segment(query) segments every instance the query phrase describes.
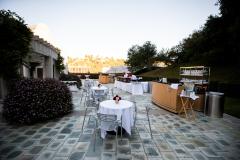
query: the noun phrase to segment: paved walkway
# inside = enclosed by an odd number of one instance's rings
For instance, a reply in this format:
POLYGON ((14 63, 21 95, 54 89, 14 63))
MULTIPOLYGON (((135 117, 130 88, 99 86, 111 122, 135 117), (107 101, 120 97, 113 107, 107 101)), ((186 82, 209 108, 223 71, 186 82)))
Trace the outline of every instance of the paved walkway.
MULTIPOLYGON (((83 104, 79 105, 79 92, 73 92, 74 112, 60 119, 30 126, 13 126, 6 124, 2 119, 0 122, 0 159, 11 159, 28 160, 32 159, 43 160, 78 160, 82 159, 87 160, 112 160, 116 159, 123 160, 127 160, 131 159, 136 160, 159 160, 163 159, 170 160, 190 160, 194 159, 199 160, 204 160, 208 159, 213 160, 227 160, 229 159, 236 160, 240 159, 240 120, 227 115, 220 119, 213 119, 204 116, 199 112, 196 121, 188 121, 174 114, 159 108, 151 103, 151 94, 145 94, 141 96, 136 96, 138 110, 138 114, 136 128, 132 130, 132 136, 124 135, 123 140, 118 142, 118 151, 115 155, 115 142, 114 137, 108 136, 103 142, 100 138, 100 135, 97 136, 96 151, 93 153, 93 139, 94 123, 93 119, 88 117, 84 131, 81 131, 84 112, 83 104), (146 119, 146 113, 144 108, 147 104, 151 105, 154 109, 150 111, 150 115, 153 132, 153 139, 151 139, 149 130, 146 119)), ((117 89, 114 91, 126 99, 130 98, 130 94, 117 89)))

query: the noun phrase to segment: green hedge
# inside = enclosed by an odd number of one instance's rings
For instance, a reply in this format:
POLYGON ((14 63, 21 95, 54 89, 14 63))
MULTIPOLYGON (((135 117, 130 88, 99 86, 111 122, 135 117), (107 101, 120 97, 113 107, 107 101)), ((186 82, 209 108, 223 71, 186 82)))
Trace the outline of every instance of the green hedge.
POLYGON ((82 85, 81 80, 77 75, 71 74, 67 74, 61 73, 63 74, 60 74, 59 80, 64 81, 77 81, 77 84, 76 84, 79 89, 80 89, 80 88, 82 85))
POLYGON ((16 82, 11 88, 10 92, 6 97, 4 101, 3 110, 3 116, 7 121, 11 123, 26 124, 31 124, 55 118, 60 117, 71 112, 73 108, 72 102, 72 98, 71 93, 66 85, 62 82, 51 79, 42 80, 38 79, 23 79, 16 82))
POLYGON ((89 78, 92 79, 98 79, 100 74, 101 73, 83 73, 79 74, 75 74, 77 75, 82 79, 86 79, 85 75, 89 75, 89 78))

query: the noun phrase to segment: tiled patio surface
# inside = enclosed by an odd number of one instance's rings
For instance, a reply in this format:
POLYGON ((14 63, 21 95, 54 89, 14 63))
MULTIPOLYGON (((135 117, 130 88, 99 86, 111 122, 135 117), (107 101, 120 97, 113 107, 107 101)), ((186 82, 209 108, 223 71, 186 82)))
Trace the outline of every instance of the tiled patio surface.
MULTIPOLYGON (((57 120, 30 126, 13 126, 6 124, 2 119, 0 123, 0 159, 11 159, 28 160, 32 159, 45 160, 78 160, 82 159, 87 160, 110 160, 114 159, 125 160, 131 159, 136 160, 159 160, 163 159, 170 160, 190 160, 194 159, 199 160, 214 159, 218 160, 225 159, 240 160, 240 120, 227 115, 220 119, 213 119, 204 116, 198 112, 196 121, 189 121, 174 114, 160 108, 151 103, 151 94, 145 94, 141 96, 136 96, 138 110, 138 114, 136 128, 133 128, 131 136, 124 135, 123 140, 118 142, 118 151, 115 155, 115 141, 114 136, 108 136, 102 142, 99 133, 97 137, 96 149, 93 153, 93 133, 95 124, 93 118, 88 118, 83 131, 81 130, 82 126, 84 111, 83 104, 79 105, 79 92, 73 92, 74 113, 57 120), (154 109, 150 111, 150 116, 153 132, 153 139, 151 139, 146 117, 145 107, 147 104, 151 105, 154 109)), ((118 89, 115 89, 115 93, 117 93, 127 100, 131 95, 118 89)))

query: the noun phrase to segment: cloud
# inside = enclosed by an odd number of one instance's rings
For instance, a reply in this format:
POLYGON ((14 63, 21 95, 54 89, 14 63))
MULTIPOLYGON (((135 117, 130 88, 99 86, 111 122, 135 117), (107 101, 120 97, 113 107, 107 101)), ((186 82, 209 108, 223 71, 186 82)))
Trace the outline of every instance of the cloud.
POLYGON ((37 35, 41 38, 42 38, 50 43, 56 47, 60 48, 57 45, 56 41, 54 39, 51 34, 51 32, 49 28, 46 24, 42 23, 37 23, 39 24, 31 25, 29 27, 32 31, 35 34, 33 35, 37 35))

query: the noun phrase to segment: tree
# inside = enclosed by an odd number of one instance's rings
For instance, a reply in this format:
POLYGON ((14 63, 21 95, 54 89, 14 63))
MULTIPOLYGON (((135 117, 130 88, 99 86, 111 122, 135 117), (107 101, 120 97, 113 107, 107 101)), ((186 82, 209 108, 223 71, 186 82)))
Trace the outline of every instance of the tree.
POLYGON ((146 42, 142 45, 144 46, 141 46, 135 45, 130 48, 128 52, 128 57, 126 61, 125 62, 129 67, 132 72, 134 72, 143 68, 147 68, 149 69, 155 61, 157 54, 156 46, 149 41, 146 42))
POLYGON ((141 55, 139 53, 139 46, 135 45, 131 47, 128 51, 128 57, 126 61, 125 62, 129 67, 129 69, 133 72, 138 70, 142 68, 141 55))
POLYGON ((162 49, 158 54, 156 58, 156 61, 162 62, 166 64, 167 66, 172 65, 175 61, 177 57, 178 59, 178 56, 176 52, 172 49, 168 50, 170 49, 162 49))
POLYGON ((223 38, 225 38, 223 43, 225 44, 223 47, 224 51, 227 51, 227 57, 231 58, 229 62, 229 64, 233 64, 234 63, 240 65, 240 18, 239 5, 239 1, 237 0, 218 0, 218 5, 219 3, 221 16, 220 18, 222 22, 220 25, 222 24, 225 37, 223 38))
POLYGON ((29 28, 28 28, 24 22, 24 20, 15 13, 8 10, 8 11, 4 10, 0 10, 0 77, 7 79, 13 78, 17 77, 18 73, 18 68, 21 63, 23 58, 26 57, 29 52, 30 48, 29 48, 32 36, 33 35, 29 28))
POLYGON ((238 10, 238 0, 218 0, 218 4, 220 7, 220 16, 209 16, 209 17, 204 25, 200 30, 193 32, 190 36, 186 38, 177 46, 178 50, 176 53, 177 57, 174 63, 181 64, 188 63, 199 65, 199 64, 204 65, 214 66, 235 65, 239 65, 240 59, 240 13, 238 10))
POLYGON ((65 69, 64 62, 63 63, 64 59, 60 54, 60 49, 58 55, 56 62, 56 68, 60 73, 65 69))

